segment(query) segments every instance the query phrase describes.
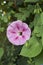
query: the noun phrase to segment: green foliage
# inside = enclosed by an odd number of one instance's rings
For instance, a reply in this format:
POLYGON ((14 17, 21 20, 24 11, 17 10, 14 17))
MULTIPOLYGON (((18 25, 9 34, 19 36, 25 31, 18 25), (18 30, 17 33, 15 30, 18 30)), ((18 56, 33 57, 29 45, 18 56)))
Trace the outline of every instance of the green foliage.
POLYGON ((42 53, 38 56, 35 58, 35 65, 43 65, 43 50, 42 53))
POLYGON ((40 0, 25 0, 25 2, 38 2, 40 0))
POLYGON ((43 26, 43 11, 41 14, 41 22, 43 26))
POLYGON ((37 37, 41 37, 42 35, 42 23, 41 18, 41 14, 39 14, 35 16, 34 21, 34 28, 33 35, 34 33, 37 37))
POLYGON ((42 35, 42 46, 43 44, 43 33, 42 35))
POLYGON ((0 32, 3 32, 4 31, 4 27, 1 27, 0 30, 0 32))
POLYGON ((43 64, 43 0, 10 0, 12 1, 8 0, 4 1, 5 0, 0 0, 0 65, 25 65, 23 64, 28 65, 39 65, 43 64), (7 27, 9 24, 10 23, 13 21, 18 20, 18 19, 23 21, 24 22, 28 24, 31 29, 32 33, 31 31, 31 35, 30 40, 29 40, 22 46, 15 46, 13 45, 7 40, 6 35, 6 31, 7 27))
POLYGON ((38 55, 38 53, 39 55, 42 50, 42 44, 40 43, 39 42, 36 37, 31 37, 28 43, 27 44, 28 46, 26 46, 24 45, 21 51, 20 55, 22 55, 26 57, 34 57, 38 55), (28 45, 28 44, 29 44, 30 45, 28 45))
POLYGON ((20 57, 17 61, 17 64, 19 65, 23 65, 21 64, 25 65, 28 65, 28 61, 27 63, 28 59, 24 57, 20 57))
POLYGON ((1 59, 4 53, 4 52, 3 48, 0 48, 0 59, 1 59))
POLYGON ((18 20, 23 20, 23 21, 27 19, 25 18, 28 18, 31 12, 32 13, 34 9, 34 6, 30 5, 28 5, 28 7, 23 8, 19 8, 19 12, 21 13, 15 13, 15 18, 16 16, 18 20), (19 15, 19 16, 18 17, 18 15, 19 15))

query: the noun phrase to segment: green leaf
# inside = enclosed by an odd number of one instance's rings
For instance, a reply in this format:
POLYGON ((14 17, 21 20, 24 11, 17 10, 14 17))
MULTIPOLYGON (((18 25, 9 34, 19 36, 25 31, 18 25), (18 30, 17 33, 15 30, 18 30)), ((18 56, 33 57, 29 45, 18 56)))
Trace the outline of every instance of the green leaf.
POLYGON ((8 6, 12 6, 13 2, 11 1, 12 2, 8 2, 8 6))
POLYGON ((22 13, 16 13, 15 16, 15 18, 16 16, 18 20, 25 20, 26 18, 26 16, 22 13), (18 17, 18 15, 19 15, 19 16, 18 17))
POLYGON ((41 14, 41 22, 43 26, 43 11, 41 14))
POLYGON ((33 36, 34 34, 38 37, 41 37, 42 35, 42 26, 36 26, 34 27, 33 36))
POLYGON ((43 44, 43 33, 42 35, 42 46, 43 44))
POLYGON ((34 18, 34 22, 33 20, 34 24, 34 28, 36 26, 40 26, 41 24, 41 14, 36 14, 34 18))
POLYGON ((35 65, 43 65, 43 50, 42 53, 38 56, 35 58, 35 65))
POLYGON ((43 46, 43 12, 40 14, 36 14, 34 20, 34 25, 33 36, 34 34, 38 37, 41 37, 41 41, 43 46))
POLYGON ((3 48, 0 48, 0 60, 2 56, 3 56, 4 52, 3 48))
MULTIPOLYGON (((30 13, 30 10, 29 12, 27 8, 19 8, 19 11, 23 13, 20 13, 28 17, 30 13)), ((30 7, 30 6, 29 5, 29 7, 30 7)))
POLYGON ((4 23, 7 23, 8 21, 8 17, 5 15, 0 19, 4 21, 4 23))
POLYGON ((19 8, 19 13, 15 13, 15 17, 17 17, 17 19, 22 20, 26 20, 27 16, 28 18, 31 12, 32 13, 34 9, 34 6, 28 5, 26 9, 26 7, 24 8, 19 8), (18 17, 18 15, 19 15, 19 16, 18 17))
POLYGON ((42 26, 43 24, 43 12, 39 14, 37 14, 35 15, 34 22, 34 26, 42 26))
POLYGON ((42 37, 42 33, 43 27, 41 26, 43 26, 41 18, 41 14, 36 14, 34 20, 34 27, 33 34, 36 33, 34 34, 38 37, 42 37))
POLYGON ((0 32, 3 32, 4 31, 4 27, 1 27, 0 30, 0 32))
POLYGON ((26 20, 26 17, 28 17, 30 13, 27 9, 23 8, 19 8, 19 11, 22 13, 17 13, 16 12, 15 17, 17 17, 18 20, 26 20), (19 15, 19 16, 18 17, 18 15, 19 15))
POLYGON ((42 33, 42 40, 41 38, 42 44, 43 47, 43 27, 42 25, 42 30, 41 35, 42 33))
POLYGON ((23 2, 38 2, 40 0, 26 0, 23 2))
POLYGON ((42 46, 43 44, 43 11, 41 14, 41 18, 42 30, 41 32, 42 36, 42 46))
POLYGON ((21 51, 20 55, 22 55, 26 57, 34 57, 40 54, 42 50, 42 44, 38 42, 39 41, 35 38, 37 37, 30 37, 32 38, 28 41, 30 42, 26 44, 30 44, 26 46, 27 45, 24 45, 21 51))

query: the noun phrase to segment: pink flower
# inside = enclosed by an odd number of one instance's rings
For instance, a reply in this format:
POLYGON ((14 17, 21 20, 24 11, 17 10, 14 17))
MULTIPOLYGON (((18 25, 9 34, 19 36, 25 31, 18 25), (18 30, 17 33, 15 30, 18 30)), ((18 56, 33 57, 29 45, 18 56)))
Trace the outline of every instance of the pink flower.
POLYGON ((26 23, 21 22, 23 21, 18 20, 16 21, 15 21, 11 23, 10 24, 7 29, 7 37, 10 42, 15 45, 22 45, 26 43, 26 41, 30 39, 31 31, 31 30, 26 23))

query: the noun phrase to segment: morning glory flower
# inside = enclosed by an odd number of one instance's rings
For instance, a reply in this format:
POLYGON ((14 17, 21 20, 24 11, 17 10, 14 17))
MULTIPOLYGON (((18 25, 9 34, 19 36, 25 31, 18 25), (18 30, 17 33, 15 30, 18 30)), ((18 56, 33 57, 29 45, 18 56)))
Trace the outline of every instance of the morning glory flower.
POLYGON ((7 30, 7 37, 9 41, 10 42, 14 45, 22 45, 26 43, 26 41, 30 39, 31 34, 31 30, 26 23, 25 23, 20 20, 16 20, 18 21, 14 21, 8 25, 7 30))

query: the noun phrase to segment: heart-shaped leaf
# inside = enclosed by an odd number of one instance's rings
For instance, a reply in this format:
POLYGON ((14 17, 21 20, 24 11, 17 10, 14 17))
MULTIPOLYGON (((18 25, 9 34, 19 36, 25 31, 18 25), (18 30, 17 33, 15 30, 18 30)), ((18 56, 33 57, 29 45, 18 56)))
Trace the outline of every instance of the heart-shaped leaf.
POLYGON ((35 58, 35 65, 43 65, 43 50, 42 53, 38 56, 35 58))
POLYGON ((30 39, 28 44, 27 42, 27 47, 25 44, 23 47, 21 51, 20 55, 22 55, 26 57, 34 57, 38 55, 39 55, 42 50, 42 44, 38 42, 39 41, 35 38, 37 37, 31 37, 31 39, 30 39))

